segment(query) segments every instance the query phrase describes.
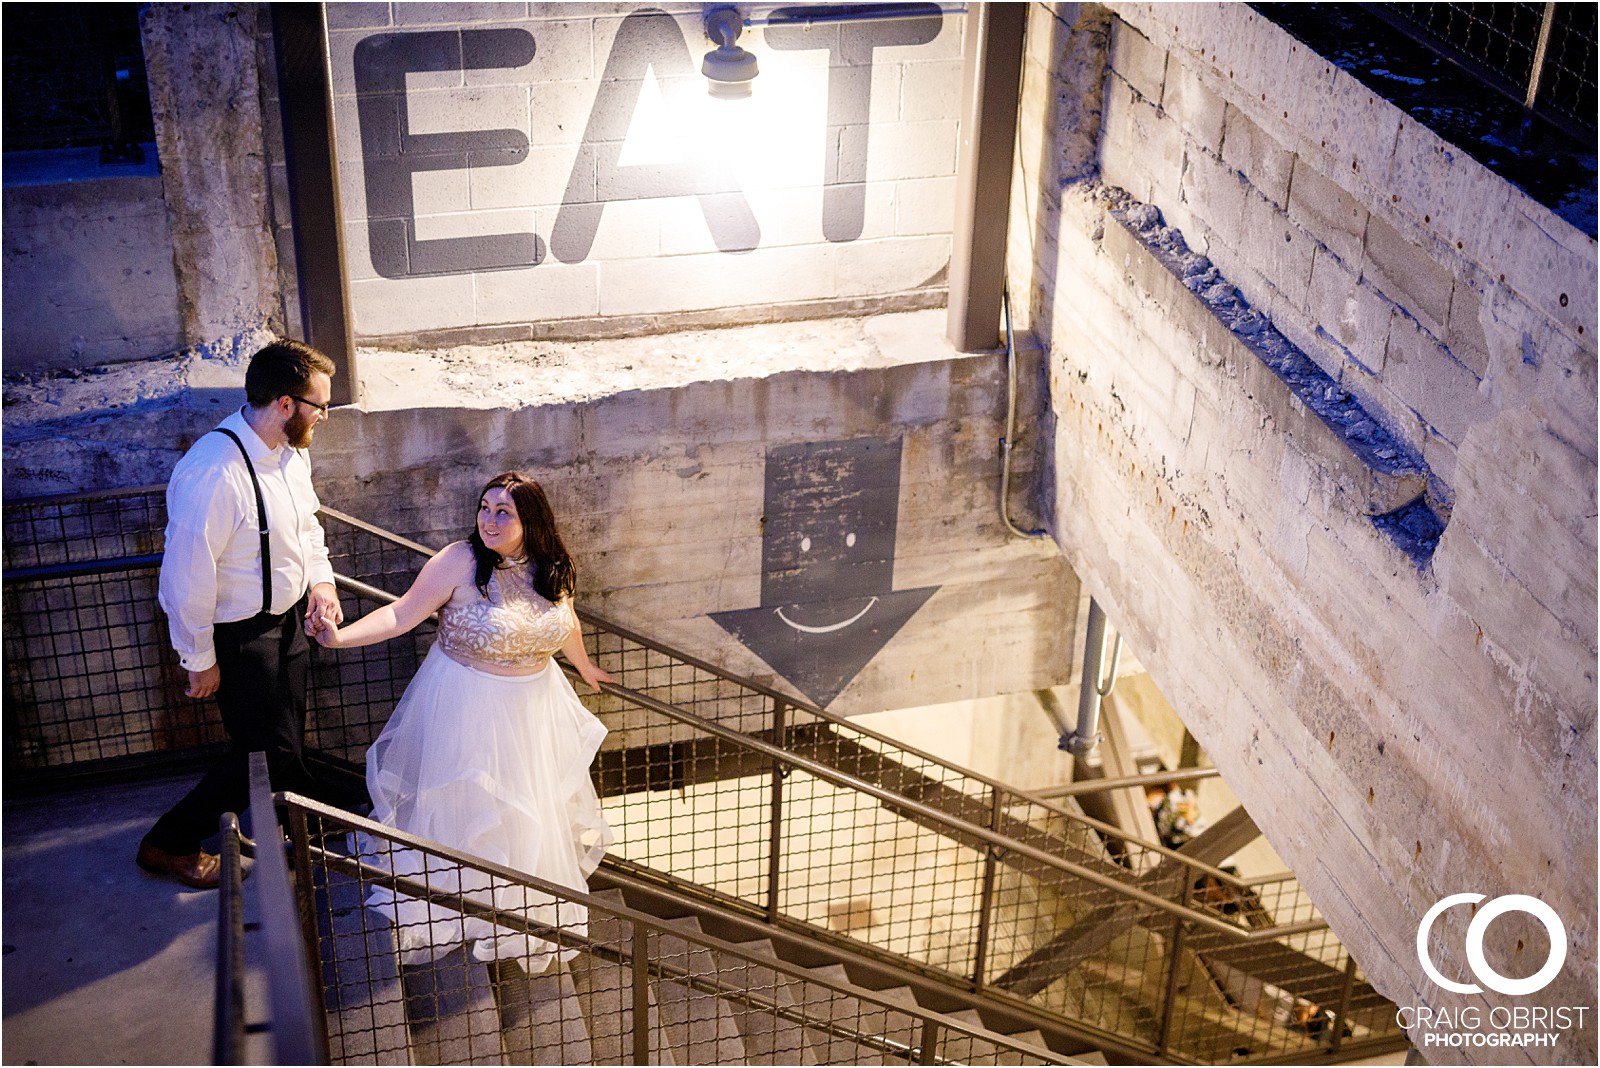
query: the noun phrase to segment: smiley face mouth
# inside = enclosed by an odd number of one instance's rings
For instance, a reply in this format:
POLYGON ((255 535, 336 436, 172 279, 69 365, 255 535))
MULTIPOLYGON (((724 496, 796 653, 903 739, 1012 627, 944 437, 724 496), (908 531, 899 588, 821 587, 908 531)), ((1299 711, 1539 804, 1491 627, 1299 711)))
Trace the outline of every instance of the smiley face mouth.
POLYGON ((785 616, 782 606, 774 610, 779 619, 794 630, 804 633, 813 634, 821 634, 839 631, 851 625, 861 619, 880 599, 876 596, 872 596, 865 607, 853 616, 840 622, 823 626, 810 626, 798 623, 785 616))

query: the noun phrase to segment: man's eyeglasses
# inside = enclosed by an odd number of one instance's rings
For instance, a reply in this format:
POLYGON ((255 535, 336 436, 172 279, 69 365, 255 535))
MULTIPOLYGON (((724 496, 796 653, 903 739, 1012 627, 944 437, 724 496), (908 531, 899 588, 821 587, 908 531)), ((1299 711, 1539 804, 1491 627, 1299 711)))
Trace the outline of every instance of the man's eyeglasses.
POLYGON ((299 403, 304 404, 317 410, 324 416, 328 415, 331 404, 331 400, 328 404, 317 404, 306 399, 295 395, 287 395, 293 400, 299 403))

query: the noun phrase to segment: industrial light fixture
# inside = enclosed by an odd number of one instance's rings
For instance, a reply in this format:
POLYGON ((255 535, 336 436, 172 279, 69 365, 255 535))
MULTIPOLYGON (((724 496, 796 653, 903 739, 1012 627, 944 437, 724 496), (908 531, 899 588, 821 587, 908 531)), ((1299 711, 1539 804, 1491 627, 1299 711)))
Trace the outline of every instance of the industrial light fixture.
POLYGON ((712 6, 706 11, 704 23, 706 38, 718 46, 703 57, 702 72, 708 80, 710 96, 728 99, 748 97, 752 95, 752 82, 759 71, 755 55, 735 45, 744 27, 744 18, 735 7, 727 5, 712 6))

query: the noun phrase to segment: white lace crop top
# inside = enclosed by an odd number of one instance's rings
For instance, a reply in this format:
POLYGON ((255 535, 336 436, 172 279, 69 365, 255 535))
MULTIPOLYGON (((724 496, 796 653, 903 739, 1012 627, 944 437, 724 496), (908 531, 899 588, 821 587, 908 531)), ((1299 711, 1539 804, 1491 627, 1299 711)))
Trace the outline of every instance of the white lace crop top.
POLYGON ((436 639, 443 650, 454 657, 505 666, 519 666, 538 669, 566 640, 578 623, 569 598, 553 604, 533 590, 531 577, 524 567, 494 569, 487 583, 488 595, 459 606, 446 605, 442 610, 436 639))

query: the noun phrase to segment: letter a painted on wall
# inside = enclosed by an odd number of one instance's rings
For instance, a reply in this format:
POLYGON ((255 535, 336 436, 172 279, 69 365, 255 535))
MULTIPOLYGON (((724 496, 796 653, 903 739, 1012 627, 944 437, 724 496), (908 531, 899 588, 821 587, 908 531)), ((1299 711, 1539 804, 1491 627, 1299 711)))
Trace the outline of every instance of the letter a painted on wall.
POLYGON ((607 202, 697 195, 713 239, 721 252, 747 252, 759 245, 760 227, 734 177, 713 153, 700 153, 697 143, 683 145, 688 162, 622 166, 620 159, 630 122, 639 103, 647 72, 652 74, 673 108, 682 113, 686 93, 704 90, 704 79, 698 74, 677 21, 661 11, 633 12, 621 22, 609 53, 585 133, 550 238, 551 251, 563 264, 583 261, 590 252, 607 202))
POLYGON ((817 705, 829 705, 939 587, 895 591, 892 584, 900 480, 901 440, 868 438, 772 448, 766 453, 761 608, 711 613, 715 621, 817 705))
POLYGON ((525 130, 503 129, 414 135, 409 129, 406 75, 412 73, 522 67, 532 61, 535 51, 534 37, 522 29, 491 29, 373 35, 358 42, 353 57, 367 207, 370 255, 377 274, 390 279, 534 266, 543 259, 542 241, 532 232, 418 241, 412 176, 418 172, 514 165, 527 158, 529 143, 525 130))

